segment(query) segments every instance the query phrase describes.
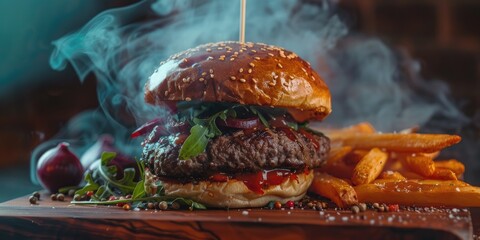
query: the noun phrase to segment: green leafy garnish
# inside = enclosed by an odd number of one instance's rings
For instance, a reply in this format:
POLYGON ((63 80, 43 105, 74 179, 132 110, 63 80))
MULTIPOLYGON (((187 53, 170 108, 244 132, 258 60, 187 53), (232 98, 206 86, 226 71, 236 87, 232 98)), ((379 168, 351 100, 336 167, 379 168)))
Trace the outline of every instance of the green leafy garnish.
POLYGON ((257 115, 264 126, 268 128, 269 126, 268 122, 261 112, 260 112, 258 108, 254 106, 249 106, 249 108, 253 114, 257 115))
POLYGON ((123 170, 123 179, 117 179, 118 170, 117 167, 107 165, 116 157, 116 153, 112 152, 104 152, 101 157, 98 167, 85 175, 85 185, 74 193, 84 197, 90 191, 94 192, 89 201, 72 201, 73 204, 86 205, 114 205, 118 203, 130 203, 134 206, 140 206, 149 201, 166 201, 170 204, 177 201, 182 205, 190 209, 206 209, 205 206, 192 200, 188 199, 179 198, 171 196, 165 196, 163 189, 160 182, 155 182, 155 187, 156 191, 148 194, 145 190, 145 183, 148 181, 152 182, 155 176, 145 169, 143 162, 137 160, 138 168, 138 173, 140 177, 138 181, 134 178, 136 173, 134 168, 128 168, 123 170), (126 199, 108 200, 111 195, 117 197, 131 195, 131 198, 126 199), (148 174, 149 180, 145 179, 148 174))
POLYGON ((207 145, 209 140, 210 139, 221 135, 222 133, 216 124, 216 121, 219 117, 222 121, 226 119, 228 115, 236 115, 233 108, 229 108, 216 113, 206 119, 194 118, 193 121, 195 125, 190 129, 190 134, 185 141, 182 146, 179 153, 179 160, 187 160, 200 154, 205 151, 207 145))

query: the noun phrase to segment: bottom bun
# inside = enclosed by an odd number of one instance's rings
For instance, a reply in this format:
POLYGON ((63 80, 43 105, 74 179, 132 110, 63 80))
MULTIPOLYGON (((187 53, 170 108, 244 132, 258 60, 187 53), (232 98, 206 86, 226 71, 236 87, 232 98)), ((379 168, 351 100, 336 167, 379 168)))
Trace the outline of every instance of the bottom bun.
POLYGON ((265 206, 271 201, 280 201, 282 204, 288 201, 296 201, 301 199, 306 193, 313 180, 314 175, 312 170, 307 173, 297 174, 297 179, 287 178, 282 184, 271 186, 267 189, 263 189, 264 194, 258 194, 252 191, 241 181, 233 179, 226 182, 216 182, 202 181, 198 183, 189 183, 185 184, 168 182, 163 182, 164 191, 167 196, 172 196, 188 198, 203 204, 209 207, 228 208, 242 208, 261 207, 265 206))

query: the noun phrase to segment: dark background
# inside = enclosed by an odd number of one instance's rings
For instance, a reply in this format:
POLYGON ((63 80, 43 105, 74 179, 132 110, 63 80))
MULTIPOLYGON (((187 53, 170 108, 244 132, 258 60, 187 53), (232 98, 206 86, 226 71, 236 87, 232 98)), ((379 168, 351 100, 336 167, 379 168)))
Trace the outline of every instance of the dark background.
MULTIPOLYGON (((135 2, 124 0, 109 1, 105 0, 37 1, 31 0, 20 3, 0 3, 0 92, 0 183, 3 187, 0 196, 0 202, 10 198, 28 193, 38 188, 30 184, 28 167, 31 151, 40 143, 51 138, 74 116, 83 110, 96 108, 98 104, 96 96, 96 83, 93 76, 89 76, 82 85, 70 66, 63 72, 52 71, 47 62, 52 49, 51 41, 77 29, 102 10, 135 2)), ((480 118, 480 29, 480 1, 472 0, 392 0, 388 1, 376 0, 339 0, 339 5, 344 11, 343 17, 347 20, 352 30, 379 37, 388 43, 407 52, 421 63, 423 76, 428 79, 441 79, 448 83, 454 98, 466 115, 472 119, 480 118)), ((472 129, 478 137, 480 126, 474 125, 472 129)))

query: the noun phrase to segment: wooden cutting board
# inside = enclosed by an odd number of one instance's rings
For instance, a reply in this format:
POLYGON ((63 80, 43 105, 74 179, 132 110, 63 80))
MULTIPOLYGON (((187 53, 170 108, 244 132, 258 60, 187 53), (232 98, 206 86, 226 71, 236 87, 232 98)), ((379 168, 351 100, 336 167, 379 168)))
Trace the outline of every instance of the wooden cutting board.
POLYGON ((29 205, 28 196, 22 197, 0 204, 0 239, 31 239, 35 238, 88 239, 96 238, 119 239, 137 239, 157 237, 164 239, 178 238, 183 239, 316 239, 320 238, 331 239, 472 239, 472 223, 469 209, 444 209, 418 208, 412 211, 388 212, 378 212, 370 210, 359 214, 353 214, 349 211, 338 211, 333 209, 320 211, 309 209, 288 209, 276 210, 260 209, 185 211, 159 211, 149 210, 127 211, 117 207, 83 206, 70 205, 68 197, 65 202, 51 201, 45 193, 37 205, 29 205))

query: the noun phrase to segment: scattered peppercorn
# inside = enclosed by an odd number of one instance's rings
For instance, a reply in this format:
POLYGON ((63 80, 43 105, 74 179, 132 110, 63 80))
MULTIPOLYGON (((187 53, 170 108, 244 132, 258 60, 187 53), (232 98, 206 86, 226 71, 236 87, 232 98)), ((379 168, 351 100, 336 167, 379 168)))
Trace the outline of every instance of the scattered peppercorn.
POLYGON ((316 209, 318 210, 322 210, 324 205, 324 204, 321 203, 323 202, 317 202, 316 205, 316 209))
MULTIPOLYGON (((154 208, 156 209, 160 209, 159 202, 154 202, 154 208)), ((168 208, 168 203, 167 206, 168 208)))
POLYGON ((37 204, 37 200, 39 200, 34 196, 30 196, 29 198, 29 202, 32 204, 37 204))
POLYGON ((172 202, 171 205, 172 209, 176 210, 180 208, 180 204, 176 202, 172 202))
POLYGON ((314 208, 314 204, 312 202, 308 202, 307 205, 308 208, 314 208))
POLYGON ((125 203, 122 207, 123 209, 127 211, 131 210, 131 205, 129 203, 125 203))
POLYGON ((81 201, 82 200, 82 196, 79 194, 75 194, 73 198, 75 201, 81 201))
POLYGON ((378 209, 380 205, 377 203, 373 203, 372 206, 374 209, 378 209))
POLYGON ((360 210, 359 206, 355 205, 351 207, 351 209, 352 213, 356 214, 360 212, 360 210))
POLYGON ((367 206, 366 203, 359 203, 358 206, 360 211, 363 212, 367 210, 367 206))
POLYGON ((384 212, 385 211, 385 207, 382 205, 378 207, 378 211, 380 212, 384 212))
POLYGON ((108 201, 112 201, 116 200, 116 197, 112 195, 112 196, 109 197, 108 201))
MULTIPOLYGON (((162 210, 167 210, 168 208, 168 203, 165 201, 160 201, 162 202, 158 203, 159 209, 162 210)), ((172 206, 173 208, 173 203, 172 206)))
POLYGON ((278 201, 277 200, 274 204, 274 208, 277 209, 281 209, 282 208, 282 204, 278 201))
POLYGON ((155 207, 154 203, 152 202, 148 202, 147 205, 147 209, 154 209, 155 207))
POLYGON ((291 209, 294 208, 295 204, 294 202, 290 200, 291 201, 287 201, 285 205, 286 207, 291 209))
POLYGON ((86 196, 90 197, 93 196, 94 192, 92 191, 87 191, 86 196))
POLYGON ((398 212, 399 210, 399 205, 397 204, 392 204, 388 205, 388 211, 393 212, 398 212))
POLYGON ((37 191, 36 191, 32 193, 32 196, 36 197, 38 201, 39 199, 40 201, 40 193, 37 191))
POLYGON ((133 197, 131 196, 133 195, 129 194, 125 196, 125 199, 131 199, 133 197))
POLYGON ((68 196, 73 197, 74 197, 76 190, 74 189, 70 189, 68 192, 68 196))
POLYGON ((273 209, 274 207, 275 201, 270 201, 267 205, 267 206, 269 209, 273 209))
POLYGON ((57 198, 56 194, 51 194, 50 198, 52 201, 56 201, 57 199, 57 198))
POLYGON ((60 201, 64 201, 65 197, 64 194, 60 193, 58 193, 56 197, 57 200, 60 201))

